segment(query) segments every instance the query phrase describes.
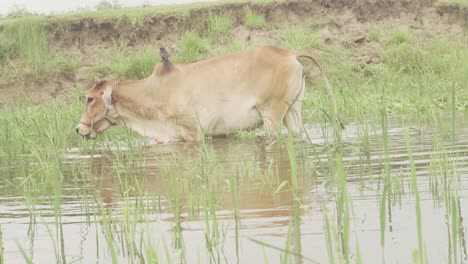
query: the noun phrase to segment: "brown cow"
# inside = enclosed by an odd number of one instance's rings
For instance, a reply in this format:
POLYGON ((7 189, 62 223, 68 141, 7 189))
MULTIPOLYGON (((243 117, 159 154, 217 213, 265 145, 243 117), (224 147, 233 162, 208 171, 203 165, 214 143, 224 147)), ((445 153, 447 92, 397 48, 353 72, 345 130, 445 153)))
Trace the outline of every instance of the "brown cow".
POLYGON ((166 51, 161 48, 161 62, 155 68, 151 76, 141 80, 121 82, 110 82, 106 80, 97 80, 88 92, 85 108, 76 131, 87 138, 94 138, 101 132, 114 125, 121 124, 129 127, 141 134, 162 143, 185 140, 190 141, 198 140, 203 135, 221 135, 237 130, 252 129, 263 123, 268 134, 275 135, 283 122, 296 134, 300 134, 302 125, 301 109, 305 91, 305 78, 304 69, 297 59, 299 56, 309 58, 319 67, 326 81, 328 92, 332 100, 336 114, 336 104, 329 82, 321 67, 309 53, 300 51, 291 51, 272 46, 266 46, 198 62, 182 64, 172 64, 166 51))

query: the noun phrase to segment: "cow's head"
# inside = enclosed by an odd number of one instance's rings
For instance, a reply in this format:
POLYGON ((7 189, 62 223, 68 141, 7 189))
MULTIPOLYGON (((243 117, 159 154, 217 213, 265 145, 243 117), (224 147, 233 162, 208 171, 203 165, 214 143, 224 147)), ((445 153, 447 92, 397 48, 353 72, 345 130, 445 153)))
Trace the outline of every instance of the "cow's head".
POLYGON ((96 81, 89 91, 86 97, 84 109, 78 125, 76 128, 76 132, 86 138, 93 139, 100 133, 112 126, 117 124, 115 112, 112 105, 112 97, 113 89, 112 84, 107 81, 106 79, 100 80, 96 78, 96 81))

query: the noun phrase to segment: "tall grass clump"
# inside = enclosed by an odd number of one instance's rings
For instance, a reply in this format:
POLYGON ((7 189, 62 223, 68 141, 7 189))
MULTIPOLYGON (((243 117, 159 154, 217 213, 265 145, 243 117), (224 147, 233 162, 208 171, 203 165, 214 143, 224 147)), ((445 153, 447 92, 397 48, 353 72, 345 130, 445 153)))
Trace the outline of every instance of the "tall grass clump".
POLYGON ((207 52, 209 45, 209 41, 201 37, 194 31, 186 31, 178 43, 179 50, 180 48, 180 53, 178 54, 177 59, 190 62, 196 61, 202 58, 202 53, 207 52))
POLYGON ((266 20, 264 16, 258 14, 254 11, 251 9, 249 8, 245 10, 245 16, 244 18, 245 22, 245 26, 250 29, 260 29, 265 27, 266 25, 266 20))
POLYGON ((5 62, 14 59, 19 59, 13 63, 8 63, 2 71, 6 72, 11 71, 15 73, 13 77, 9 74, 3 75, 2 78, 6 78, 11 80, 19 78, 28 81, 43 82, 55 75, 64 74, 68 77, 72 77, 75 71, 81 63, 81 57, 68 55, 62 52, 52 52, 49 50, 48 31, 48 21, 46 17, 42 16, 27 16, 19 18, 6 20, 2 24, 4 28, 4 37, 0 41, 0 60, 5 62))
POLYGON ((390 36, 390 42, 394 44, 398 44, 407 43, 410 41, 410 36, 409 31, 401 28, 395 28, 391 31, 390 36))
POLYGON ((395 47, 390 48, 383 54, 382 58, 383 62, 398 72, 411 73, 420 73, 425 66, 425 57, 423 52, 421 48, 405 43, 399 45, 395 47))
POLYGON ((308 25, 308 29, 309 28, 312 30, 316 30, 320 28, 322 28, 326 26, 330 26, 340 28, 341 26, 336 19, 332 17, 327 17, 329 18, 316 20, 315 19, 310 21, 308 25))
POLYGON ((126 79, 140 79, 148 77, 152 72, 155 66, 158 62, 159 55, 158 50, 152 47, 146 47, 130 55, 129 68, 125 75, 126 79))
POLYGON ((48 46, 47 25, 47 21, 45 17, 37 16, 28 16, 28 17, 17 19, 4 23, 5 33, 5 40, 10 42, 10 44, 14 44, 14 47, 9 47, 15 54, 20 56, 32 63, 36 66, 40 66, 45 63, 48 57, 48 46))
POLYGON ((229 14, 223 14, 215 15, 211 13, 208 18, 207 24, 207 28, 209 33, 215 36, 229 36, 232 30, 232 22, 230 17, 229 14))
POLYGON ((47 75, 48 71, 48 67, 47 66, 49 62, 48 44, 47 21, 45 17, 35 16, 30 16, 16 19, 3 23, 4 27, 5 37, 1 45, 1 57, 8 58, 19 57, 26 62, 22 65, 22 72, 35 77, 39 78, 43 75, 47 75))
POLYGON ((319 47, 320 43, 320 39, 317 34, 311 31, 306 28, 299 28, 289 27, 280 31, 281 39, 278 44, 283 47, 288 49, 301 50, 307 50, 319 47))
POLYGON ((13 39, 7 38, 3 38, 1 39, 0 40, 0 66, 5 63, 8 59, 10 59, 14 57, 17 51, 17 48, 13 39))
POLYGON ((416 175, 416 171, 414 159, 411 146, 409 142, 408 134, 406 134, 406 140, 408 155, 410 163, 410 167, 411 185, 413 191, 415 195, 415 201, 416 221, 416 225, 418 237, 418 241, 417 258, 419 261, 419 263, 428 263, 427 256, 424 244, 422 229, 421 205, 420 195, 417 183, 416 175))
POLYGON ((158 51, 154 48, 150 46, 144 47, 135 51, 133 51, 127 47, 126 43, 119 43, 114 42, 114 49, 107 56, 107 58, 103 59, 95 68, 96 73, 100 75, 117 74, 121 78, 126 80, 131 79, 141 79, 150 75, 155 66, 158 61, 158 51))

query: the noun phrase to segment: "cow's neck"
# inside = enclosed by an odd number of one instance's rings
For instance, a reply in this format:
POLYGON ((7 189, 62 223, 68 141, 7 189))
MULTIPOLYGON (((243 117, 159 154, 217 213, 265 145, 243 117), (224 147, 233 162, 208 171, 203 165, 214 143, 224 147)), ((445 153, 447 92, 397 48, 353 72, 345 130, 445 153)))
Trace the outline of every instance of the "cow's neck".
POLYGON ((120 123, 146 136, 154 138, 162 142, 170 142, 176 139, 176 133, 174 127, 166 121, 166 117, 163 113, 161 103, 156 99, 161 96, 161 90, 155 80, 150 78, 136 81, 122 82, 116 85, 113 95, 113 104, 116 111, 120 118, 120 123), (153 122, 148 122, 150 120, 153 122))
POLYGON ((156 88, 150 79, 144 79, 142 80, 122 82, 116 84, 113 93, 113 103, 120 116, 124 118, 127 117, 131 118, 138 117, 149 119, 153 119, 154 112, 157 108, 154 98, 156 96, 155 92, 156 88))

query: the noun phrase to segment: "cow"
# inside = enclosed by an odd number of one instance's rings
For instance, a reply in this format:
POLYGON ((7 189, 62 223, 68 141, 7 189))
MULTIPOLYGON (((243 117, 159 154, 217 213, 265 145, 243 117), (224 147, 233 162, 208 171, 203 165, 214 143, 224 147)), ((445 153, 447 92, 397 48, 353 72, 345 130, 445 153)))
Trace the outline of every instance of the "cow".
POLYGON ((335 99, 327 77, 320 65, 310 53, 302 51, 292 51, 273 46, 264 46, 232 54, 191 63, 172 63, 169 59, 169 54, 164 48, 160 49, 161 62, 156 65, 151 75, 145 79, 120 82, 111 82, 106 79, 97 79, 88 92, 83 113, 76 129, 77 133, 87 138, 94 139, 98 134, 115 125, 124 125, 144 136, 152 138, 160 143, 183 141, 198 141, 205 135, 225 135, 233 131, 240 130, 254 129, 263 124, 268 135, 276 136, 283 123, 295 134, 300 134, 302 130, 301 110, 305 91, 305 71, 303 65, 298 61, 298 57, 305 57, 313 61, 322 73, 326 83, 327 91, 332 100, 335 115, 337 111, 335 99))

